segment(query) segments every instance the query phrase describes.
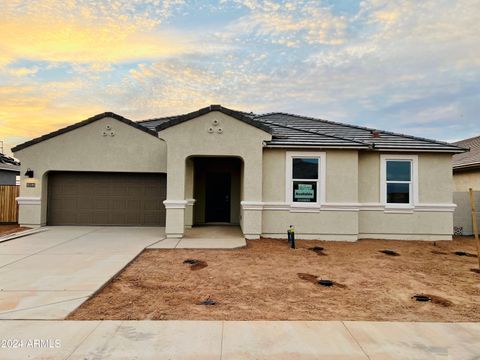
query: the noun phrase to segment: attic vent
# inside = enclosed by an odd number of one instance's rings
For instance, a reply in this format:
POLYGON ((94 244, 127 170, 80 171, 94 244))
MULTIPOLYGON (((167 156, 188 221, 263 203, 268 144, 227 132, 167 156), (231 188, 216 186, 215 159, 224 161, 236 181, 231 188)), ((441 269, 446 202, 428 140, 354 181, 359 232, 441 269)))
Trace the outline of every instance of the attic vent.
POLYGON ((375 138, 380 138, 380 132, 377 130, 372 130, 371 133, 372 137, 375 138))

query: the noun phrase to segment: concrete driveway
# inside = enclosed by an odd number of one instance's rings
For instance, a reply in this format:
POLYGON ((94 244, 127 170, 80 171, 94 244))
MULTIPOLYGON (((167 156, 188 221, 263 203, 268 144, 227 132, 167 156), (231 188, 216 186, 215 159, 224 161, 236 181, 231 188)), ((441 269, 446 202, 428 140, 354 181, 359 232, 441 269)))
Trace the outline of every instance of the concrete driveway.
POLYGON ((164 237, 164 228, 154 227, 49 227, 47 231, 16 239, 0 244, 0 319, 62 319, 83 302, 133 259, 147 246, 164 237))

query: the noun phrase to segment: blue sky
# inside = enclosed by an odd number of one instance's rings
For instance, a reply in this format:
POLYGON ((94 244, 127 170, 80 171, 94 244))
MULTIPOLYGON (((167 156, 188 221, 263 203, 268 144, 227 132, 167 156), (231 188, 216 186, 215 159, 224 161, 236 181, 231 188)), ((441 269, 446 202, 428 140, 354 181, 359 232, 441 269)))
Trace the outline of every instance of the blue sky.
POLYGON ((189 112, 213 103, 240 110, 258 112, 284 111, 449 141, 480 135, 480 21, 479 0, 365 1, 302 0, 296 1, 225 0, 207 1, 194 0, 144 1, 121 0, 107 1, 52 0, 36 1, 0 0, 0 140, 4 140, 7 149, 21 142, 104 111, 113 111, 134 120, 189 112))

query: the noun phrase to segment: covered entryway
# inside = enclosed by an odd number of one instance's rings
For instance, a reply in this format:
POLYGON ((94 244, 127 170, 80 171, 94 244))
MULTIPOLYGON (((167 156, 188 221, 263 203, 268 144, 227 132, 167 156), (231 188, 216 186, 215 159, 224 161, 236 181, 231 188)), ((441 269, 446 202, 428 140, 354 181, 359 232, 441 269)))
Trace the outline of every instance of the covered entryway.
POLYGON ((214 224, 233 224, 238 225, 240 220, 241 175, 242 171, 242 160, 237 157, 192 157, 193 162, 194 174, 193 191, 195 200, 193 225, 214 224))
POLYGON ((138 173, 66 172, 49 172, 48 177, 48 190, 47 221, 48 225, 118 225, 141 226, 165 226, 165 209, 163 202, 166 198, 166 174, 138 173))

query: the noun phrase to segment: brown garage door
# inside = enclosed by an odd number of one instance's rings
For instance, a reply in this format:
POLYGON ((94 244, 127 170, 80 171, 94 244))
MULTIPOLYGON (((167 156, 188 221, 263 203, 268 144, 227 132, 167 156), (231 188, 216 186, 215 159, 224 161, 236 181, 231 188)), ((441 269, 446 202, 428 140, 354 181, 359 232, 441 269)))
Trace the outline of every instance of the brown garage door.
POLYGON ((165 209, 163 203, 166 197, 166 174, 120 173, 72 172, 51 172, 48 176, 48 204, 47 209, 49 225, 131 225, 144 226, 155 225, 165 226, 165 209))

